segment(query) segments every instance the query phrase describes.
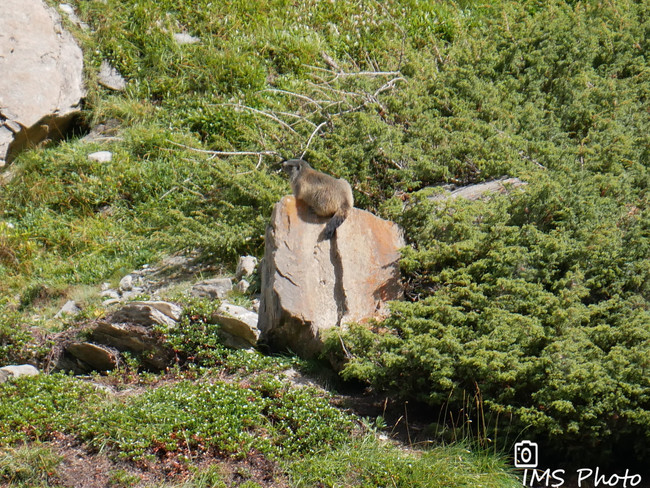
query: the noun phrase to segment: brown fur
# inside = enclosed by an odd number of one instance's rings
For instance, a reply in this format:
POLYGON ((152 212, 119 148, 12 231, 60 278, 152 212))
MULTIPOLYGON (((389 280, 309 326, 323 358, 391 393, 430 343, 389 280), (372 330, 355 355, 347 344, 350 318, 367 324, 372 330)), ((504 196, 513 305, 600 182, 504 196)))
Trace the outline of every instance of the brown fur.
POLYGON ((332 217, 327 224, 324 234, 325 239, 330 239, 338 228, 347 217, 354 204, 351 187, 345 179, 337 179, 331 176, 313 169, 306 161, 299 159, 293 159, 283 162, 283 168, 289 175, 292 189, 295 197, 308 205, 316 215, 323 217, 332 217))

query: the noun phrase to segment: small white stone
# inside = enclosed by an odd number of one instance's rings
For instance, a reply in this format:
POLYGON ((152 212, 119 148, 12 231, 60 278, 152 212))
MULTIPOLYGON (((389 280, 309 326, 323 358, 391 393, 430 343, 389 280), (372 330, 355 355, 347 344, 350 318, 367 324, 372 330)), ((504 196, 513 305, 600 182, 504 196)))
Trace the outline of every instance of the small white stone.
POLYGON ((236 277, 239 279, 251 276, 254 272, 258 262, 257 258, 253 256, 241 256, 239 260, 236 270, 236 277))
POLYGON ((236 288, 240 293, 246 293, 250 286, 250 283, 247 281, 242 279, 237 283, 236 288))
POLYGON ((88 155, 88 159, 92 161, 94 161, 102 163, 106 163, 111 161, 112 159, 112 153, 109 151, 97 151, 99 152, 95 152, 88 155))
POLYGON ((79 313, 81 310, 77 304, 73 301, 69 301, 64 304, 64 306, 55 314, 54 318, 61 318, 65 316, 73 316, 79 313))
POLYGON ((119 285, 119 289, 122 291, 129 291, 133 289, 133 277, 130 275, 125 275, 120 281, 119 285))
POLYGON ((59 6, 60 10, 68 15, 71 15, 75 13, 74 10, 74 9, 71 5, 66 3, 59 4, 59 6))
POLYGON ((112 90, 119 91, 123 91, 126 87, 126 82, 119 72, 107 61, 105 60, 101 62, 100 71, 98 75, 98 80, 100 84, 112 90))
POLYGON ((189 34, 185 33, 174 33, 173 36, 175 40, 179 45, 190 44, 194 44, 200 42, 200 39, 189 34))

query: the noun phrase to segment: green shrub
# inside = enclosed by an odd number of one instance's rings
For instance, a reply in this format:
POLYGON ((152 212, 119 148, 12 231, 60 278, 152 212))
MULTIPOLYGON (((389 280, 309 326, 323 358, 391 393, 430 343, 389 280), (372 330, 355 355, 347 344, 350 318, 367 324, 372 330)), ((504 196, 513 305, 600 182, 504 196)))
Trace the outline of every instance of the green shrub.
POLYGON ((245 376, 257 372, 279 372, 296 364, 299 360, 295 358, 272 357, 266 356, 257 351, 237 350, 226 347, 219 335, 220 326, 212 316, 219 307, 220 303, 214 300, 184 297, 185 302, 183 316, 178 326, 170 329, 160 330, 164 334, 164 339, 175 352, 180 362, 180 366, 190 368, 210 368, 219 367, 231 373, 240 373, 245 376))
POLYGON ((383 212, 403 225, 412 247, 405 250, 401 261, 412 301, 391 304, 393 315, 374 330, 355 326, 342 338, 353 357, 344 371, 345 377, 365 380, 380 389, 456 412, 464 411, 467 398, 478 398, 493 426, 481 434, 493 437, 497 429, 507 427, 553 443, 554 449, 589 446, 589 455, 606 458, 612 450, 647 460, 648 412, 648 300, 649 292, 647 187, 649 182, 647 145, 650 121, 642 101, 647 97, 648 62, 641 57, 648 7, 629 2, 624 13, 611 5, 601 9, 585 3, 571 7, 560 1, 541 6, 505 4, 498 14, 471 25, 444 49, 445 63, 422 69, 430 73, 429 98, 404 90, 399 93, 421 103, 434 117, 420 116, 408 129, 430 157, 409 165, 422 184, 453 176, 462 183, 500 174, 516 174, 531 182, 524 190, 483 203, 428 201, 428 191, 410 196, 405 208, 396 200, 382 204, 383 212))

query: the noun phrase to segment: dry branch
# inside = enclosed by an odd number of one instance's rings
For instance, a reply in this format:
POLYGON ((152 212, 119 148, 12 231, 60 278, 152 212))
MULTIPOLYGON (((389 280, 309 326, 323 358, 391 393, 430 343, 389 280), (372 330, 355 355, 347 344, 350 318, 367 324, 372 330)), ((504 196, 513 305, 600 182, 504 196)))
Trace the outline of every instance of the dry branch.
POLYGON ((222 151, 206 150, 193 147, 182 144, 170 140, 166 140, 171 144, 189 150, 200 153, 209 154, 213 157, 222 156, 234 156, 238 155, 251 156, 257 156, 260 158, 263 156, 278 156, 279 154, 274 151, 222 151))

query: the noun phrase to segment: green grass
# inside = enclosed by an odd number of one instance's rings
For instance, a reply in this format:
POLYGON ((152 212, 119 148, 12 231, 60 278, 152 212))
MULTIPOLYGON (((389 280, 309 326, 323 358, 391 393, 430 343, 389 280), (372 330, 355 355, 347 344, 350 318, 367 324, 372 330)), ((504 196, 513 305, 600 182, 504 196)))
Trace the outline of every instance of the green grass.
POLYGON ((321 453, 290 464, 289 469, 290 478, 296 487, 306 487, 319 486, 330 488, 344 487, 367 488, 382 486, 390 486, 407 488, 416 486, 424 488, 465 487, 501 488, 521 486, 521 481, 505 469, 505 462, 495 456, 469 450, 460 445, 416 451, 406 451, 395 445, 380 442, 376 438, 369 436, 336 450, 321 453))
POLYGON ((17 448, 0 448, 0 481, 12 487, 43 487, 48 486, 48 480, 52 478, 63 458, 56 454, 48 447, 35 445, 37 446, 25 446, 17 448))

